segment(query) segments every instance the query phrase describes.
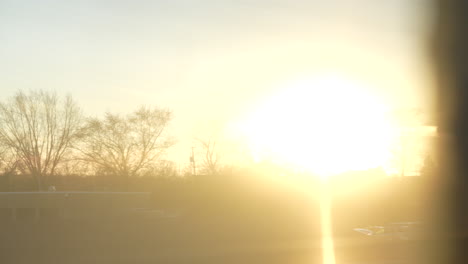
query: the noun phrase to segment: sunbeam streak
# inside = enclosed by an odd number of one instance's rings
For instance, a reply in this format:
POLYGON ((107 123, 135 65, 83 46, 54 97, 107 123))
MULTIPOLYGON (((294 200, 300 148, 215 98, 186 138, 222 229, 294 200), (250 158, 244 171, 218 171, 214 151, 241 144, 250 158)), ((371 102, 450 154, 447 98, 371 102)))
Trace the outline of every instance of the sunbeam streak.
POLYGON ((322 254, 323 264, 336 264, 334 248, 334 244, 332 231, 331 204, 330 191, 327 179, 323 178, 321 182, 320 195, 320 212, 321 224, 322 246, 322 254))

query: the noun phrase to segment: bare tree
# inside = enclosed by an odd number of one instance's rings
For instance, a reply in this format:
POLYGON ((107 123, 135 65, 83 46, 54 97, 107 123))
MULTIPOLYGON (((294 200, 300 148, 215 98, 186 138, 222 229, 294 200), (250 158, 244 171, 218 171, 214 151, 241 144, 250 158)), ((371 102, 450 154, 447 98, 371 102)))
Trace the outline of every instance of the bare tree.
POLYGON ((18 158, 17 158, 9 147, 5 145, 0 143, 0 172, 1 170, 3 174, 10 174, 16 170, 19 164, 19 162, 18 158))
POLYGON ((28 93, 19 92, 8 101, 0 104, 0 141, 4 145, 18 158, 18 161, 24 170, 35 178, 38 190, 42 190, 47 176, 55 174, 58 167, 64 160, 65 156, 79 137, 82 116, 80 110, 70 96, 66 97, 64 100, 60 100, 56 94, 42 91, 32 91, 28 93))
POLYGON ((216 139, 210 138, 206 139, 197 139, 197 140, 200 145, 202 149, 203 160, 202 161, 202 170, 206 173, 211 174, 215 174, 217 173, 219 169, 219 165, 220 157, 218 150, 217 143, 216 139))
POLYGON ((171 118, 171 112, 167 110, 142 107, 130 115, 124 116, 109 113, 102 119, 89 119, 84 129, 85 136, 78 149, 81 154, 81 159, 95 165, 97 171, 103 172, 119 176, 129 177, 141 174, 143 170, 152 168, 160 156, 166 149, 172 145, 171 141, 166 135, 166 130, 171 118))

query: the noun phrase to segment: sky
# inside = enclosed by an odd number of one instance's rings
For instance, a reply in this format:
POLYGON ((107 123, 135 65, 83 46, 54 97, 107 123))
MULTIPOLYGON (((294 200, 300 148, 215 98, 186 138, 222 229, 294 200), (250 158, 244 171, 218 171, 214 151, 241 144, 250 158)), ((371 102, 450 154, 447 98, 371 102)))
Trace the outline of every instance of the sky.
POLYGON ((338 71, 365 81, 375 95, 384 98, 390 108, 411 107, 427 107, 431 102, 430 88, 432 84, 425 43, 430 23, 428 0, 402 0, 382 1, 371 0, 285 1, 264 0, 254 1, 236 0, 225 1, 189 0, 153 1, 134 0, 130 1, 87 0, 73 1, 0 0, 0 101, 10 97, 18 90, 41 89, 72 95, 87 115, 100 116, 106 111, 127 113, 142 105, 170 108, 175 116, 170 130, 179 143, 172 154, 187 162, 193 136, 214 132, 215 127, 225 127, 249 114, 258 104, 277 90, 281 84, 322 71, 338 71))

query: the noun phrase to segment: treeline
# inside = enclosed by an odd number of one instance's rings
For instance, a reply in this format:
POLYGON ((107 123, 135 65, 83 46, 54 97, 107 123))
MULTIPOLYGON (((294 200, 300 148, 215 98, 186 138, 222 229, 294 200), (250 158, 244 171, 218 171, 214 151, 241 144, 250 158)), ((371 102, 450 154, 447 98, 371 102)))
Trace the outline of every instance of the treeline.
POLYGON ((173 141, 166 131, 172 117, 171 111, 165 109, 150 107, 140 107, 135 111, 126 115, 109 113, 99 118, 84 116, 82 110, 70 96, 62 98, 53 93, 42 91, 23 92, 22 91, 0 103, 0 166, 5 176, 20 175, 29 176, 34 180, 35 190, 46 190, 58 175, 112 175, 118 178, 128 178, 158 173, 162 169, 167 169, 167 165, 161 164, 161 157, 168 148, 172 145, 173 141))

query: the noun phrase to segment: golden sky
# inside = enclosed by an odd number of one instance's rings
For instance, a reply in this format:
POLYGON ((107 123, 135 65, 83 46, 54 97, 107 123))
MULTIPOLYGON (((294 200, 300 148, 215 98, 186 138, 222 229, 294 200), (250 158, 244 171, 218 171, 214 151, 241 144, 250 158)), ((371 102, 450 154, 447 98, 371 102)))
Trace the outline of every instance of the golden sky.
POLYGON ((172 130, 179 143, 170 154, 183 162, 187 161, 193 137, 229 127, 281 89, 282 84, 326 72, 342 74, 365 84, 368 93, 381 98, 389 108, 410 107, 428 107, 431 97, 428 91, 432 85, 426 55, 425 43, 430 23, 428 1, 419 0, 293 1, 185 1, 181 0, 163 1, 65 1, 1 0, 0 5, 0 88, 0 99, 4 99, 20 89, 42 89, 72 94, 88 115, 101 115, 104 111, 129 112, 142 104, 166 107, 173 110, 175 117, 172 130))

